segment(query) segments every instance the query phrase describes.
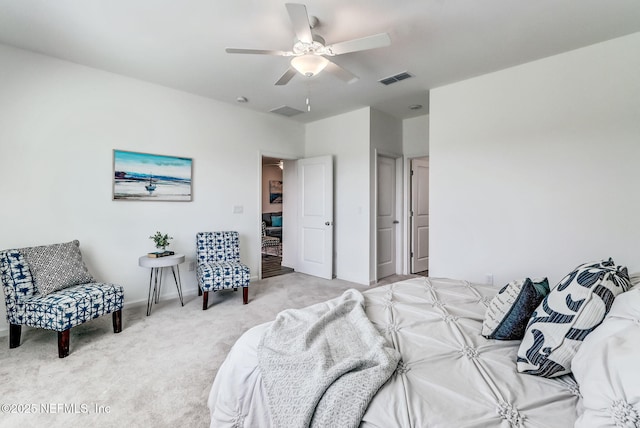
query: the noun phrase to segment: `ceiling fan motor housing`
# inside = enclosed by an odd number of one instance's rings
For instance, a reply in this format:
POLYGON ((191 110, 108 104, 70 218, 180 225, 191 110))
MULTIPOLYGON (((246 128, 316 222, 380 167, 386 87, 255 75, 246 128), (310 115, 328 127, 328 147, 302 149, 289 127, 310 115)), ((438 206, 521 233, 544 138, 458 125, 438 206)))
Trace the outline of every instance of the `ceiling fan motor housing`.
POLYGON ((307 54, 322 55, 326 54, 331 55, 332 53, 326 52, 325 46, 325 40, 320 36, 314 33, 313 37, 313 41, 310 43, 306 43, 296 39, 292 50, 295 55, 303 55, 307 54))

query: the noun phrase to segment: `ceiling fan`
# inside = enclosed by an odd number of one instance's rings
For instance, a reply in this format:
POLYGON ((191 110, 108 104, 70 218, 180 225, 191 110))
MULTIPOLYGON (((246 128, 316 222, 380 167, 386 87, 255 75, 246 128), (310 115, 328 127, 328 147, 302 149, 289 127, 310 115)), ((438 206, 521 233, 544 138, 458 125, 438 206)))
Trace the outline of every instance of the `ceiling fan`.
POLYGON ((326 46, 324 39, 311 31, 319 22, 317 18, 313 16, 310 18, 307 13, 306 6, 302 4, 285 3, 296 37, 292 51, 227 48, 225 52, 233 54, 256 54, 292 57, 289 69, 276 81, 275 85, 286 85, 298 72, 307 77, 311 77, 326 69, 330 73, 348 83, 354 82, 359 79, 356 75, 326 58, 343 54, 389 46, 391 42, 388 33, 381 33, 361 38, 341 42, 326 46))
POLYGON ((279 162, 273 163, 264 163, 263 166, 272 166, 280 168, 282 170, 284 166, 284 161, 282 160, 277 161, 279 162))

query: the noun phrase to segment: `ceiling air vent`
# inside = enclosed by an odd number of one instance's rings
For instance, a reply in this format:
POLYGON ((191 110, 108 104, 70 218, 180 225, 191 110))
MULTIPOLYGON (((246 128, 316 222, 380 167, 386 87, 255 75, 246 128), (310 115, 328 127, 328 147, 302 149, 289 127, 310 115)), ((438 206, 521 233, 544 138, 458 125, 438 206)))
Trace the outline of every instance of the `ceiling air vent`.
POLYGON ((270 111, 270 112, 288 117, 294 116, 298 114, 303 113, 303 111, 287 106, 280 106, 282 107, 275 108, 271 110, 270 111))
POLYGON ((397 74, 396 75, 385 78, 379 80, 379 82, 385 85, 389 85, 414 76, 405 71, 397 74))

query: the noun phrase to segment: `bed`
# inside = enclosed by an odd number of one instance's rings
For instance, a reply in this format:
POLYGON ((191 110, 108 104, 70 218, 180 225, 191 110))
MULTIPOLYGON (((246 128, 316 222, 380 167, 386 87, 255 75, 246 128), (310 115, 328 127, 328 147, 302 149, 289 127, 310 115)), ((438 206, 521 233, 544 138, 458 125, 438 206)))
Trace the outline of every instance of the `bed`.
MULTIPOLYGON (((521 340, 487 340, 481 333, 487 308, 496 295, 497 287, 450 279, 414 278, 363 292, 364 312, 387 346, 397 351, 399 358, 392 373, 370 400, 356 426, 364 428, 403 427, 573 427, 577 420, 584 426, 639 427, 640 374, 632 368, 632 376, 621 376, 616 367, 633 367, 632 360, 637 366, 640 337, 640 289, 635 288, 617 299, 601 329, 605 334, 589 336, 575 358, 574 373, 550 378, 519 373, 516 367, 521 340), (624 361, 617 364, 608 341, 621 330, 623 343, 631 343, 624 361), (589 385, 589 397, 582 397, 577 380, 589 385), (599 371, 586 369, 600 366, 599 371), (636 334, 630 339, 623 336, 636 334)), ((266 323, 250 329, 236 343, 217 373, 208 400, 212 427, 264 427, 297 425, 280 422, 275 423, 265 386, 265 378, 258 356, 265 336, 274 323, 266 323)), ((310 426, 346 426, 339 423, 326 424, 311 420, 310 426)))

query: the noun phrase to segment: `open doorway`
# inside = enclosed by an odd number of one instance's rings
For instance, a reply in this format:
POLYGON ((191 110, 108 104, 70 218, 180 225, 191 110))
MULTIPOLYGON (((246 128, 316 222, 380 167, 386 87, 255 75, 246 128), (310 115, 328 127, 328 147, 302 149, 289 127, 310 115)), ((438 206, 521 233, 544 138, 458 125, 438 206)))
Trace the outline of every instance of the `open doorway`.
POLYGON ((283 199, 285 196, 283 193, 283 160, 274 157, 262 156, 262 199, 261 228, 262 232, 261 253, 261 266, 262 278, 267 278, 293 272, 293 269, 282 266, 283 218, 283 199))

